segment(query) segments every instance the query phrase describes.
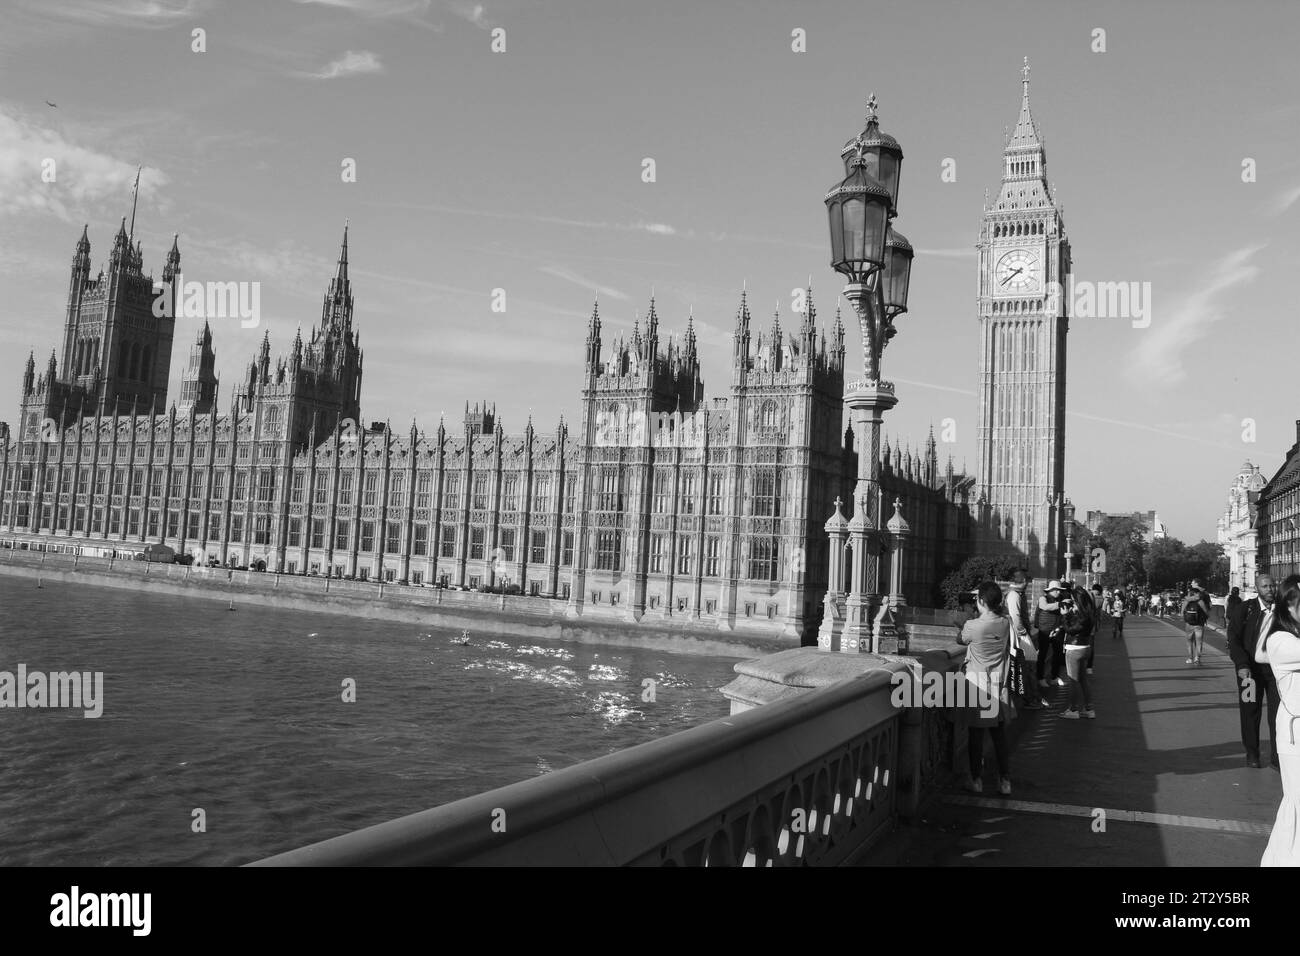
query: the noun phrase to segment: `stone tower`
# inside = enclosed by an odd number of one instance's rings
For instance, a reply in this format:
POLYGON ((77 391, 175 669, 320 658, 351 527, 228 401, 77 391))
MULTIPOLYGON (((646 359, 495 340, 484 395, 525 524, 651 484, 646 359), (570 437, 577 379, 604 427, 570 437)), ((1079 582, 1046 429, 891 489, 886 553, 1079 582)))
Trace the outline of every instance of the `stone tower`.
POLYGON ((599 310, 593 305, 586 343, 580 443, 578 539, 581 553, 572 578, 571 606, 581 607, 590 581, 602 582, 609 591, 622 574, 630 577, 626 613, 637 621, 645 611, 645 585, 648 556, 653 466, 658 458, 674 451, 680 439, 670 430, 681 415, 693 416, 702 401, 703 393, 693 320, 680 343, 672 341, 661 348, 658 315, 652 294, 643 334, 638 316, 631 336, 617 335, 605 359, 599 310))
MULTIPOLYGON (((78 408, 84 399, 88 411, 142 413, 165 406, 175 322, 174 309, 154 308, 157 293, 153 277, 144 273, 142 248, 129 231, 125 216, 114 239, 107 270, 91 278, 89 229, 83 229, 72 262, 65 321, 64 339, 57 383, 74 391, 78 408)), ((179 274, 180 254, 175 238, 162 275, 165 283, 179 274)))
POLYGON ((178 410, 187 414, 191 406, 198 415, 209 414, 217 402, 218 383, 215 371, 215 359, 210 328, 206 320, 190 350, 186 367, 182 375, 180 400, 178 410))
POLYGON ((978 244, 978 304, 981 327, 978 499, 979 551, 1008 551, 1022 556, 1031 575, 1053 577, 1060 572, 1065 435, 1067 296, 1062 293, 1071 271, 1071 256, 1061 207, 1053 197, 1047 178, 1045 144, 1030 110, 1028 59, 1022 72, 1022 102, 1017 125, 1005 145, 1001 187, 995 203, 986 206, 978 244))
POLYGON ((345 226, 336 272, 324 297, 321 321, 304 343, 301 332, 297 333, 289 355, 272 364, 268 332, 264 337, 256 359, 248 366, 235 394, 236 405, 246 414, 260 408, 261 434, 304 447, 313 435, 326 435, 347 419, 360 423, 360 393, 364 355, 359 345, 359 335, 353 328, 353 298, 348 272, 348 232, 345 226))

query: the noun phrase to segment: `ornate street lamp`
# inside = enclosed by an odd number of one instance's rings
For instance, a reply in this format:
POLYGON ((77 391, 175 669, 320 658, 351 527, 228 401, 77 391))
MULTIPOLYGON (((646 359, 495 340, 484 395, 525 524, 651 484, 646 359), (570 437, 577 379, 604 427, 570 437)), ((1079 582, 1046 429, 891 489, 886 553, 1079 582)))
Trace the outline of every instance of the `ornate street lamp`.
POLYGON ((832 268, 848 280, 843 293, 857 314, 863 341, 863 379, 847 384, 845 400, 850 409, 858 455, 858 472, 848 533, 853 555, 848 597, 841 611, 838 594, 829 593, 819 646, 849 652, 864 650, 895 652, 896 640, 873 635, 872 620, 879 603, 879 564, 882 540, 879 473, 880 433, 883 412, 897 404, 893 385, 880 379, 881 358, 885 346, 895 333, 894 319, 906 312, 913 250, 906 238, 892 228, 891 221, 896 215, 903 154, 896 140, 879 129, 874 94, 869 101, 865 129, 841 150, 847 175, 825 195, 830 231, 832 268))

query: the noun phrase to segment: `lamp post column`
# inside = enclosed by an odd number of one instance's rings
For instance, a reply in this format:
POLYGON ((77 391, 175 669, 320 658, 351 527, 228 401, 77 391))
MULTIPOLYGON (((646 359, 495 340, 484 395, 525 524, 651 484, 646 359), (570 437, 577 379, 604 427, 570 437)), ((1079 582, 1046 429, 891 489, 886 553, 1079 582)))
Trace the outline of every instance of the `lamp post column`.
POLYGON ((883 413, 898 404, 893 385, 880 379, 879 368, 886 335, 886 325, 877 314, 876 292, 864 283, 850 283, 843 293, 858 315, 864 346, 866 379, 847 385, 845 399, 849 408, 858 454, 853 516, 849 523, 850 540, 853 548, 853 571, 846 606, 845 621, 840 650, 849 653, 874 651, 872 623, 881 600, 879 592, 881 541, 880 447, 883 413))
POLYGON ((880 603, 879 584, 879 561, 881 552, 880 465, 880 447, 883 413, 898 403, 892 384, 881 382, 859 382, 851 385, 846 395, 859 453, 853 515, 849 523, 850 540, 853 551, 852 574, 846 606, 846 615, 841 650, 850 653, 872 650, 872 622, 880 603))

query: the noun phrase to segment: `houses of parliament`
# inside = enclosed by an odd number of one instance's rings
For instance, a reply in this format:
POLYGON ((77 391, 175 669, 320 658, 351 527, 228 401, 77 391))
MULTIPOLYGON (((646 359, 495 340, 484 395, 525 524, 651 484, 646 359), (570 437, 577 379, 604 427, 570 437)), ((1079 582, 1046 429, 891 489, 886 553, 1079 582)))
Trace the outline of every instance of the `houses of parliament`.
MULTIPOLYGON (((828 541, 822 528, 839 498, 851 499, 858 456, 842 411, 846 369, 845 329, 838 311, 827 328, 811 299, 790 330, 777 318, 759 330, 743 291, 735 314, 730 386, 725 397, 705 398, 692 319, 678 337, 663 332, 654 299, 630 335, 607 336, 597 305, 587 321, 579 422, 507 433, 491 406, 466 404, 463 420, 424 428, 362 421, 363 358, 354 316, 347 229, 317 323, 274 360, 267 336, 227 400, 219 396, 211 327, 193 331, 178 396, 168 394, 176 311, 154 309, 157 286, 124 219, 104 269, 92 278, 88 229, 72 257, 63 340, 38 373, 34 354, 25 362, 17 427, 0 424, 0 537, 69 550, 132 552, 160 542, 200 563, 427 587, 506 590, 567 602, 569 614, 806 638, 815 635, 827 586, 828 541)), ((980 474, 975 477, 940 468, 933 432, 915 451, 884 443, 880 483, 886 502, 898 498, 912 533, 900 588, 909 604, 934 607, 940 579, 976 549, 1019 546, 1038 574, 1059 543, 1063 440, 1064 318, 1045 313, 1042 284, 1068 271, 1068 246, 1046 186, 1041 143, 1028 111, 1027 78, 1020 126, 1006 147, 1002 196, 986 213, 980 241, 980 319, 983 329, 980 474)), ((179 241, 166 255, 163 283, 180 274, 179 241)))

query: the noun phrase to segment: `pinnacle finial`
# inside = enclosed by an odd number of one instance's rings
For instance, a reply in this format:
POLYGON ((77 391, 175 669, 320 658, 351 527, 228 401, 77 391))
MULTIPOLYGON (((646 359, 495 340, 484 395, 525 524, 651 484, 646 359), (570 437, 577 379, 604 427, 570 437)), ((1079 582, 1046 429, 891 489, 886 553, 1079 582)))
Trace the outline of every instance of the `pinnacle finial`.
POLYGON ((866 119, 867 125, 877 121, 877 98, 874 92, 870 94, 867 106, 866 119))
POLYGON ((1024 65, 1022 71, 1022 80, 1026 94, 1027 96, 1030 71, 1028 57, 1024 56, 1024 65))

